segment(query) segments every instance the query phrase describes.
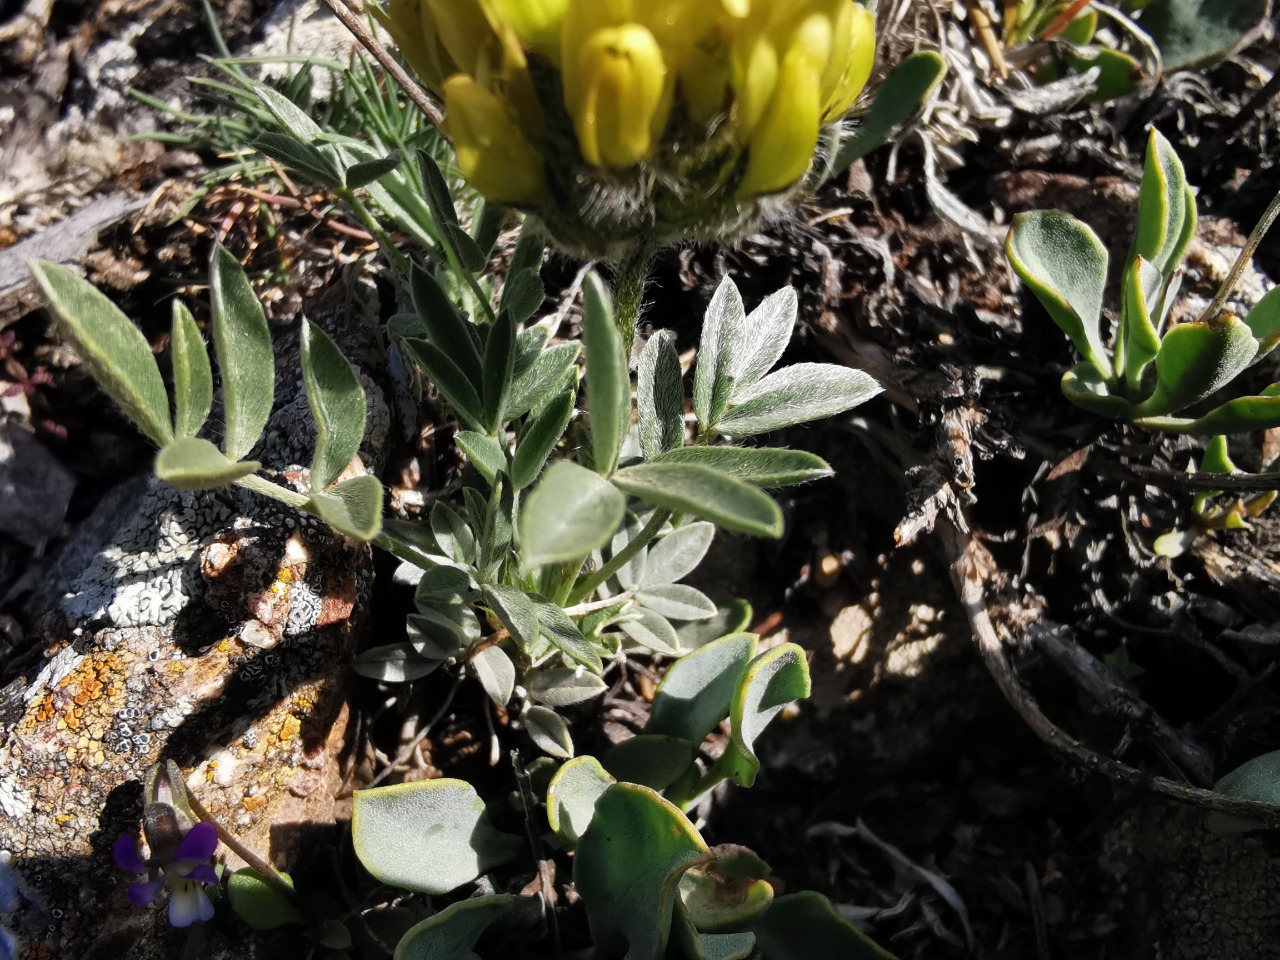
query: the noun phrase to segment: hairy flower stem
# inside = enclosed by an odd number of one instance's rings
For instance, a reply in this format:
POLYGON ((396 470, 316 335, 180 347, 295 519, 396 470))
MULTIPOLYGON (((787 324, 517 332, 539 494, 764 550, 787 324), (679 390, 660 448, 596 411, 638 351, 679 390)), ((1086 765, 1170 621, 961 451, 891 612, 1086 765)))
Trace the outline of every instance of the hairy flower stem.
POLYGON ((569 604, 578 604, 590 597, 598 587, 612 576, 655 538, 665 522, 672 516, 672 512, 665 509, 659 509, 654 512, 647 525, 619 553, 614 556, 595 573, 577 587, 569 597, 569 604))
POLYGON ((615 265, 617 280, 615 295, 615 320, 622 342, 624 354, 629 357, 637 328, 643 296, 644 286, 653 253, 646 247, 641 247, 621 258, 615 265))

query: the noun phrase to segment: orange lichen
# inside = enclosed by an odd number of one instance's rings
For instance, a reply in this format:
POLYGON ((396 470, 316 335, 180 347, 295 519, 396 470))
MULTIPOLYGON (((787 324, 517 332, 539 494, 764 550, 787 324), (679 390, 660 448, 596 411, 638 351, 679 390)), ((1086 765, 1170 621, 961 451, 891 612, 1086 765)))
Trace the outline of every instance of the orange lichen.
POLYGON ((280 741, 286 743, 291 741, 297 737, 301 728, 301 722, 296 716, 288 715, 283 722, 279 734, 280 741))

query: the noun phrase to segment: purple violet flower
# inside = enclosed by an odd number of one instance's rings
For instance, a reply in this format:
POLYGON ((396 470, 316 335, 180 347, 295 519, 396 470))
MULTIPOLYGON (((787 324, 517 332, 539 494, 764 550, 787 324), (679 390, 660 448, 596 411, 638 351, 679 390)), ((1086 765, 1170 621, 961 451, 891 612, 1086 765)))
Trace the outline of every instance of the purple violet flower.
POLYGON ((125 834, 118 838, 113 849, 115 863, 129 874, 147 874, 148 879, 129 884, 129 900, 139 906, 150 905, 167 885, 170 891, 168 910, 169 923, 175 927, 186 927, 196 922, 206 922, 213 917, 214 909, 204 885, 218 885, 221 879, 210 861, 218 846, 217 829, 208 822, 197 822, 183 834, 172 809, 157 811, 153 807, 168 807, 164 804, 151 804, 144 818, 152 858, 144 860, 136 836, 125 834))

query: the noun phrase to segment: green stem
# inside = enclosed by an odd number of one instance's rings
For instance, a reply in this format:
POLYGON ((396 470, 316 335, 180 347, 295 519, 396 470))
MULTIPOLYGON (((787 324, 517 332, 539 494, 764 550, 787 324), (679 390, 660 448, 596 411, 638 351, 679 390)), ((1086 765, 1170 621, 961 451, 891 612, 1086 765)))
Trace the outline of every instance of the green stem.
POLYGON ((309 497, 274 483, 256 474, 252 474, 236 481, 236 485, 267 496, 285 503, 296 508, 305 510, 309 497))
POLYGON ((722 756, 706 772, 698 774, 695 767, 690 768, 691 776, 683 776, 664 792, 664 797, 683 811, 698 798, 730 776, 727 759, 733 749, 731 744, 722 756))
POLYGON ((392 241, 377 219, 352 190, 344 189, 338 193, 357 216, 365 227, 375 238, 384 252, 404 276, 409 276, 409 262, 392 241))
POLYGON ((578 604, 585 600, 602 584, 635 556, 638 552, 652 541, 672 514, 671 510, 657 509, 646 525, 619 553, 614 556, 595 573, 577 587, 568 598, 569 604, 578 604))

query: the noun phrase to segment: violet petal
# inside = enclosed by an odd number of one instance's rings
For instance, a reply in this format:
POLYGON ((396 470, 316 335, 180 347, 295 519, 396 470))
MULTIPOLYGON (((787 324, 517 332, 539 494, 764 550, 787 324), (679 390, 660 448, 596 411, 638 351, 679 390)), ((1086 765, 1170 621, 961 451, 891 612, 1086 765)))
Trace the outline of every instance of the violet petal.
POLYGON ((139 874, 147 872, 147 866, 141 856, 136 838, 128 834, 122 834, 116 841, 113 847, 113 854, 116 865, 125 872, 133 874, 139 874))
POLYGON ((196 862, 205 861, 212 857, 218 846, 218 837, 216 828, 211 824, 203 821, 195 824, 187 833, 178 847, 174 855, 174 860, 196 862))
POLYGON ((127 891, 128 899, 137 906, 146 906, 153 902, 163 888, 165 881, 163 877, 157 877, 156 879, 142 882, 138 882, 130 884, 127 891))
POLYGON ((189 871, 186 875, 187 880, 217 885, 221 882, 217 872, 214 867, 208 864, 200 864, 189 871))

